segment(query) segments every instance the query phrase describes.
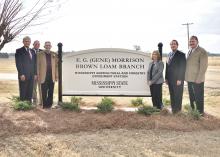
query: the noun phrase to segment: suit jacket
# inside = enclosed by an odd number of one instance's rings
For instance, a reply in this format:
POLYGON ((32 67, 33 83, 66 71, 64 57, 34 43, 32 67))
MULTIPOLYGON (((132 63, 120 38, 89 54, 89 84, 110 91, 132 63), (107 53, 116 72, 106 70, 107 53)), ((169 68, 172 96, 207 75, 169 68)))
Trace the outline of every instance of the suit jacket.
POLYGON ((165 78, 168 82, 172 84, 176 84, 177 80, 179 80, 184 81, 185 77, 186 61, 185 54, 182 52, 178 50, 177 50, 174 55, 170 63, 166 63, 166 67, 165 78))
POLYGON ((29 49, 32 55, 32 59, 31 60, 30 55, 25 48, 26 47, 22 47, 18 49, 17 48, 15 55, 16 66, 18 73, 18 77, 22 76, 20 75, 25 75, 26 79, 28 79, 32 77, 37 74, 36 65, 36 57, 35 52, 31 49, 29 49))
POLYGON ((185 80, 189 82, 197 82, 195 81, 204 82, 205 80, 205 75, 208 65, 208 55, 206 51, 206 50, 201 47, 198 46, 190 55, 190 56, 187 57, 186 64, 185 80))
MULTIPOLYGON (((37 53, 39 53, 40 51, 44 51, 42 49, 38 49, 37 53)), ((36 52, 34 48, 31 49, 35 52, 36 55, 36 52)))
POLYGON ((153 63, 153 61, 149 63, 149 65, 147 73, 147 80, 152 82, 152 84, 160 84, 164 82, 163 73, 164 65, 162 61, 159 61, 154 65, 152 73, 152 80, 150 80, 150 70, 153 63))
MULTIPOLYGON (((40 83, 44 83, 45 81, 47 70, 46 54, 45 50, 43 51, 41 51, 37 53, 37 70, 38 80, 40 83)), ((52 79, 54 83, 58 78, 58 57, 56 53, 51 51, 50 50, 51 55, 51 59, 52 75, 52 79)))

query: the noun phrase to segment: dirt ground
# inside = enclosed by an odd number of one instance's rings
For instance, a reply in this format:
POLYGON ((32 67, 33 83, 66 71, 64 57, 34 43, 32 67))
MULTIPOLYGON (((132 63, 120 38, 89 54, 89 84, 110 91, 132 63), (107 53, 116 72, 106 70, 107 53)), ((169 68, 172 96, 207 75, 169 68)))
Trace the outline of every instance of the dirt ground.
POLYGON ((220 120, 210 115, 206 115, 200 120, 194 120, 188 116, 180 115, 162 114, 149 116, 140 115, 134 112, 115 111, 107 114, 96 113, 95 111, 82 111, 78 113, 69 111, 64 111, 61 109, 52 109, 44 110, 39 107, 31 111, 14 111, 9 104, 0 104, 0 156, 10 156, 15 157, 20 156, 24 157, 29 156, 51 156, 101 157, 123 157, 127 156, 131 157, 142 156, 151 157, 166 156, 171 157, 182 156, 192 157, 197 156, 218 157, 220 153, 220 120))
POLYGON ((220 130, 210 131, 182 132, 159 130, 131 129, 133 130, 121 129, 113 130, 105 129, 94 132, 82 132, 71 134, 44 134, 40 133, 23 136, 12 136, 0 141, 1 145, 0 156, 8 156, 15 157, 19 156, 44 157, 52 156, 63 157, 219 157, 220 151, 220 130))
MULTIPOLYGON (((82 111, 78 113, 69 111, 63 111, 61 108, 55 109, 44 110, 39 107, 33 110, 24 112, 20 111, 14 111, 11 107, 9 98, 13 95, 18 95, 18 88, 17 81, 0 80, 0 157, 55 157, 148 157, 219 157, 220 151, 220 62, 220 58, 213 58, 208 70, 205 91, 205 109, 206 115, 199 120, 194 120, 188 116, 181 115, 163 114, 148 116, 140 115, 134 112, 115 111, 107 114, 96 113, 95 111, 82 111)), ((16 71, 13 64, 15 60, 0 60, 0 72, 5 73, 13 73, 16 71), (9 65, 7 69, 2 66, 9 65)), ((101 99, 101 97, 83 97, 84 106, 95 106, 101 99)), ((130 102, 132 98, 119 98, 115 97, 116 107, 130 106, 130 102)), ((184 105, 189 103, 187 90, 185 88, 183 100, 184 105)), ((164 98, 169 99, 169 94, 166 86, 164 86, 163 94, 164 98)), ((151 98, 144 98, 144 102, 151 105, 151 98)), ((70 97, 65 97, 64 100, 68 101, 70 97)), ((55 102, 58 95, 55 92, 55 102)))

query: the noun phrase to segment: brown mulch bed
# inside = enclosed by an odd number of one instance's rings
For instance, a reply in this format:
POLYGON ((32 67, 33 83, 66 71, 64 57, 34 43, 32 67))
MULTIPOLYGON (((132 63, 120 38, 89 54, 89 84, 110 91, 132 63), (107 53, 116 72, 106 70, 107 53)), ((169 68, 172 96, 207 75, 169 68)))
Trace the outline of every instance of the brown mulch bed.
POLYGON ((220 120, 210 115, 206 115, 199 120, 194 120, 188 116, 182 115, 184 114, 176 115, 169 114, 163 115, 163 114, 148 116, 141 115, 134 112, 116 111, 111 112, 106 114, 98 113, 94 111, 87 111, 83 110, 80 112, 64 111, 61 109, 54 109, 44 110, 39 107, 33 110, 29 111, 15 111, 7 105, 0 105, 0 137, 5 137, 17 135, 24 135, 34 133, 70 133, 84 131, 97 131, 101 129, 121 129, 119 128, 128 129, 159 129, 163 130, 184 131, 212 130, 220 129, 220 120))

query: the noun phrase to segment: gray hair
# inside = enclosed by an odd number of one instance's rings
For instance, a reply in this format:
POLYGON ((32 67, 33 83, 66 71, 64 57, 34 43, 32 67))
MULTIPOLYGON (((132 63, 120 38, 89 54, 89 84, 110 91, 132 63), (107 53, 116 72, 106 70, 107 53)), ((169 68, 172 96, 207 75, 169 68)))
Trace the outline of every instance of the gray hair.
POLYGON ((31 40, 32 39, 28 36, 25 36, 23 39, 23 41, 27 40, 31 40))
POLYGON ((51 42, 50 41, 46 41, 45 44, 45 46, 48 42, 51 46, 51 42))
POLYGON ((39 40, 35 40, 33 43, 33 44, 37 43, 41 43, 40 42, 39 40))

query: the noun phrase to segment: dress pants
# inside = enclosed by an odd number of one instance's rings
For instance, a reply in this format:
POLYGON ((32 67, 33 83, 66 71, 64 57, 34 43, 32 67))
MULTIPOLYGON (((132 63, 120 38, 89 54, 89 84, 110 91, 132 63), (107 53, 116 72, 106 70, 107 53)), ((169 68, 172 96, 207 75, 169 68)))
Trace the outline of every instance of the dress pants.
POLYGON ((37 105, 37 83, 39 83, 35 80, 34 79, 33 88, 33 95, 32 93, 33 104, 37 105))
POLYGON ((193 103, 196 103, 196 108, 202 115, 204 112, 204 82, 198 84, 193 82, 188 82, 188 89, 190 101, 190 106, 191 104, 192 109, 195 109, 195 104, 193 103))
POLYGON ((182 84, 178 86, 177 87, 176 82, 172 83, 170 83, 168 82, 169 91, 170 95, 171 106, 172 110, 173 113, 177 113, 177 112, 181 111, 182 107, 182 101, 183 91, 184 83, 182 80, 182 84))
POLYGON ((45 82, 41 84, 42 99, 43 103, 43 108, 50 108, 52 106, 53 102, 53 97, 54 87, 54 83, 51 76, 46 76, 45 81, 45 82))
POLYGON ((159 109, 161 109, 162 105, 162 84, 152 84, 150 87, 151 94, 152 98, 153 107, 155 107, 159 109))
POLYGON ((31 102, 32 97, 33 87, 34 76, 30 77, 31 78, 24 80, 26 81, 21 81, 19 78, 19 84, 20 100, 23 101, 27 101, 31 102))

